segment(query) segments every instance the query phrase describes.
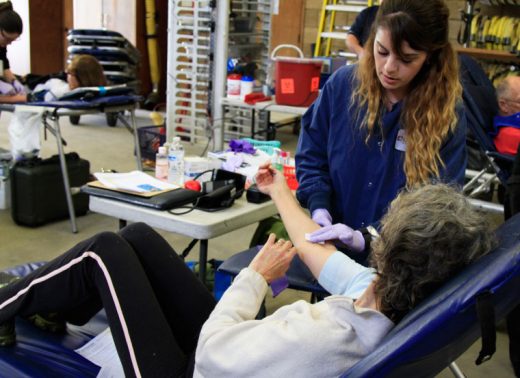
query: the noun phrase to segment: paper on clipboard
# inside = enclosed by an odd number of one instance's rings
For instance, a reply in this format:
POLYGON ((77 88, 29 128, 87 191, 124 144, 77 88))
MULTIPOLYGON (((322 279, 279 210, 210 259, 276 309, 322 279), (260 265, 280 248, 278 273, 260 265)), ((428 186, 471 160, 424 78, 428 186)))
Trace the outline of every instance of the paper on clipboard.
POLYGON ((98 172, 93 174, 99 181, 103 185, 107 188, 115 190, 122 190, 139 193, 149 193, 158 192, 166 190, 170 190, 179 188, 178 185, 167 183, 157 179, 141 171, 133 171, 126 173, 104 173, 98 172))

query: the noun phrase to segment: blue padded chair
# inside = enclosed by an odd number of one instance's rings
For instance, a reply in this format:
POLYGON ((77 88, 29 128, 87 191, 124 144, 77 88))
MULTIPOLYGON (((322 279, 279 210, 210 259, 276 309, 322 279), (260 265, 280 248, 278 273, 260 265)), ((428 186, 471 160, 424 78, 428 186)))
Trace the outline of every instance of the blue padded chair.
MULTIPOLYGON (((68 324, 65 334, 57 334, 41 330, 24 319, 16 318, 17 342, 15 346, 0 348, 0 377, 97 377, 100 368, 77 353, 73 350, 81 347, 106 328, 108 325, 104 311, 101 311, 86 324, 82 326, 75 326, 68 324)), ((6 271, 16 276, 25 276, 45 263, 42 262, 19 265, 6 271)))
MULTIPOLYGON (((496 232, 499 243, 498 247, 475 263, 466 268, 405 317, 384 339, 379 347, 344 373, 343 377, 428 377, 433 376, 449 366, 456 375, 457 368, 453 361, 465 351, 482 335, 483 347, 479 357, 479 363, 491 357, 495 350, 495 323, 505 317, 510 310, 520 303, 520 217, 519 213, 500 226, 496 232)), ((232 257, 221 265, 220 269, 228 273, 237 274, 244 267, 248 265, 255 253, 251 249, 232 257)), ((290 270, 287 275, 291 287, 302 290, 312 291, 321 289, 313 279, 304 280, 298 275, 299 283, 290 281, 293 277, 290 270)))
MULTIPOLYGON (((317 281, 304 263, 296 256, 291 263, 289 270, 286 274, 289 284, 289 288, 304 291, 310 292, 317 295, 330 295, 317 281)), ((218 268, 218 272, 226 273, 232 276, 236 276, 246 265, 247 267, 262 246, 256 246, 236 254, 224 261, 218 268)))

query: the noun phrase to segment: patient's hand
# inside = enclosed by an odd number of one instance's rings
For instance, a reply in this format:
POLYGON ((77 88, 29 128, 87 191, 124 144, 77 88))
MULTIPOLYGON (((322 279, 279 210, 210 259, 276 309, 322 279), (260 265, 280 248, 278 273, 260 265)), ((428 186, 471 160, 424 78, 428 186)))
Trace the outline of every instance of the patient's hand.
POLYGON ((292 260, 296 253, 296 249, 292 245, 291 241, 285 241, 281 239, 275 242, 276 234, 270 234, 268 240, 259 252, 251 262, 249 267, 263 276, 265 280, 269 283, 283 276, 287 271, 292 260))
POLYGON ((264 193, 270 195, 276 190, 280 190, 287 186, 283 174, 275 169, 271 166, 270 162, 267 162, 261 165, 260 165, 255 178, 256 183, 259 190, 264 193))

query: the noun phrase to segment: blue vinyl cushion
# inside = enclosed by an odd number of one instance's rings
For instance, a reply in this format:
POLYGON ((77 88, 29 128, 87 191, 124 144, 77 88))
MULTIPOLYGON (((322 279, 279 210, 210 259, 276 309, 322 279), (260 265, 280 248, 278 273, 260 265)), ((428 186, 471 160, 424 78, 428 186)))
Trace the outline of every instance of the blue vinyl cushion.
POLYGON ((480 337, 480 325, 476 310, 476 299, 479 294, 488 292, 492 294, 496 321, 505 317, 511 309, 520 303, 520 219, 520 213, 499 227, 497 234, 499 243, 497 248, 464 270, 440 289, 402 320, 385 338, 377 349, 345 373, 342 377, 372 377, 376 376, 395 377, 412 377, 433 376, 438 373, 452 362, 480 337))
MULTIPOLYGON (((73 351, 82 346, 107 327, 106 314, 102 310, 86 324, 80 327, 68 324, 66 334, 54 334, 40 329, 23 319, 16 319, 17 344, 12 347, 0 347, 0 377, 96 377, 100 368, 73 351)), ((6 270, 8 273, 19 276, 24 276, 41 266, 43 262, 25 264, 6 270)))

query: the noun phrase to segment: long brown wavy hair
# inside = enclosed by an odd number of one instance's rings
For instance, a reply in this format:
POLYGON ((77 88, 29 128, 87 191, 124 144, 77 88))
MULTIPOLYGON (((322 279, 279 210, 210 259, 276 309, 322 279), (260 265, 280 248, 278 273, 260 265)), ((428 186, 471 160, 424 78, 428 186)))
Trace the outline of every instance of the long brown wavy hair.
POLYGON ((375 35, 378 28, 384 28, 390 32, 392 45, 398 55, 403 59, 402 44, 406 41, 412 49, 427 52, 427 58, 422 68, 410 84, 409 92, 404 100, 400 121, 406 132, 406 149, 404 167, 408 187, 427 182, 430 178, 439 176, 439 170, 444 164, 440 156, 440 149, 447 136, 457 125, 456 104, 461 99, 462 89, 459 79, 457 57, 448 40, 448 23, 449 11, 443 0, 386 0, 380 7, 369 38, 365 46, 366 51, 358 65, 357 78, 359 85, 352 95, 351 103, 368 110, 360 126, 368 129, 368 139, 372 136, 376 127, 381 128, 381 116, 384 110, 384 90, 378 78, 375 65, 374 50, 375 35))
POLYGON ((427 184, 408 192, 404 191, 392 202, 388 211, 381 221, 382 226, 380 237, 372 242, 371 265, 376 268, 378 277, 375 281, 374 292, 378 301, 379 310, 395 323, 399 322, 407 313, 450 278, 466 266, 488 252, 497 243, 485 218, 474 209, 460 192, 445 184, 427 184))

